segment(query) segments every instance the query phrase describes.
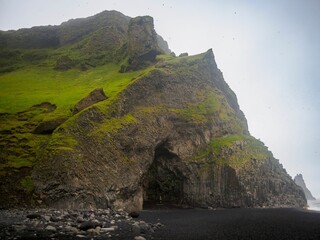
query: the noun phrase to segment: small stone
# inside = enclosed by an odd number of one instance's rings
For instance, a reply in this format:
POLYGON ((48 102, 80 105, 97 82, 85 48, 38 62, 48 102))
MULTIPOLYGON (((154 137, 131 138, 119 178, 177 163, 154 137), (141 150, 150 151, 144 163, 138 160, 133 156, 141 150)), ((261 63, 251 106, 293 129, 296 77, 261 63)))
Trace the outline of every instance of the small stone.
POLYGON ((51 222, 57 222, 61 220, 61 219, 54 216, 51 216, 50 219, 51 222))
POLYGON ((26 226, 24 225, 14 225, 12 226, 15 231, 18 232, 22 231, 26 229, 26 226))
POLYGON ((79 232, 80 231, 76 228, 71 226, 66 226, 65 229, 65 231, 75 233, 73 234, 78 234, 79 232))
POLYGON ((31 213, 33 214, 28 214, 26 217, 30 219, 34 219, 41 218, 41 215, 36 213, 31 213))
POLYGON ((51 227, 50 225, 45 228, 45 229, 49 231, 56 231, 56 228, 52 226, 51 227))
POLYGON ((85 231, 89 229, 94 229, 99 226, 101 227, 102 226, 101 223, 94 222, 90 221, 85 222, 81 223, 81 224, 79 228, 81 230, 85 231))
POLYGON ((102 232, 106 232, 115 231, 115 228, 114 227, 111 227, 107 228, 101 228, 100 231, 102 232))
POLYGON ((51 217, 46 215, 47 216, 43 216, 43 217, 48 223, 50 221, 51 217))
POLYGON ((139 235, 141 232, 140 226, 136 223, 132 225, 132 229, 133 235, 139 235))
POLYGON ((91 229, 93 228, 89 229, 88 228, 87 233, 92 236, 97 235, 101 234, 99 233, 101 232, 97 229, 91 229))
POLYGON ((143 237, 141 236, 137 236, 133 239, 136 240, 147 240, 143 237))
POLYGON ((159 228, 164 227, 164 225, 160 223, 158 223, 155 225, 159 228))
POLYGON ((139 222, 140 232, 143 234, 147 233, 150 228, 150 227, 147 223, 143 222, 141 222, 140 224, 139 222))
POLYGON ((85 221, 83 217, 79 216, 76 220, 76 222, 81 223, 85 221))
POLYGON ((139 213, 137 212, 133 212, 129 213, 129 216, 133 218, 138 218, 139 217, 139 213))
POLYGON ((76 235, 76 237, 81 238, 86 238, 86 236, 82 235, 78 234, 80 235, 76 235))

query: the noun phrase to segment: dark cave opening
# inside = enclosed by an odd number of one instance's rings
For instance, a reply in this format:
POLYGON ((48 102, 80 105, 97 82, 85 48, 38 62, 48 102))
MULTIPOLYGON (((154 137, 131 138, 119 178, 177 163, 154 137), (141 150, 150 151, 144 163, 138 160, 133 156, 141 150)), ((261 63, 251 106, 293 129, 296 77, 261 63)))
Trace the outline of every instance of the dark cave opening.
POLYGON ((155 150, 154 159, 148 171, 143 179, 144 196, 144 207, 151 205, 158 204, 173 204, 178 205, 182 203, 183 197, 183 176, 179 169, 179 165, 181 162, 180 158, 169 150, 167 142, 163 142, 157 146, 155 150))

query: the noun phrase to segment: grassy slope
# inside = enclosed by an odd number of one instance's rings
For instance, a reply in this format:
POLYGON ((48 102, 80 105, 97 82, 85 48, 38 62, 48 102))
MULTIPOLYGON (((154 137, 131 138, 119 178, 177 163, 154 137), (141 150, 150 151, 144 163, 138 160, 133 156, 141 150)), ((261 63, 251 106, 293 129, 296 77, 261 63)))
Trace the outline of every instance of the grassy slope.
MULTIPOLYGON (((38 122, 42 119, 48 119, 60 117, 70 117, 73 106, 95 88, 102 87, 109 98, 107 101, 111 101, 132 82, 137 78, 155 68, 154 67, 129 73, 119 73, 120 64, 110 63, 92 68, 86 71, 82 71, 77 68, 65 71, 57 71, 53 69, 53 63, 46 59, 44 64, 33 64, 27 63, 21 68, 9 73, 4 73, 0 74, 0 113, 3 112, 14 114, 25 110, 36 104, 44 102, 49 102, 54 104, 58 107, 54 112, 47 114, 32 112, 34 116, 26 121, 22 121, 14 117, 0 116, 0 134, 1 130, 16 129, 24 126, 31 121, 38 122)), ((0 140, 0 149, 10 149, 0 154, 0 158, 7 160, 7 162, 0 162, 0 175, 5 176, 10 169, 17 171, 24 167, 28 167, 32 168, 37 159, 39 152, 40 146, 50 139, 53 141, 53 137, 49 136, 32 134, 29 128, 18 132, 14 130, 12 134, 4 137, 2 144, 0 140), (26 150, 22 147, 21 142, 27 146, 26 150)), ((224 106, 222 96, 213 94, 208 97, 203 99, 203 103, 190 105, 187 109, 170 109, 193 123, 204 124, 209 116, 218 111, 220 118, 224 118, 221 114, 229 117, 229 113, 224 106)), ((158 56, 159 64, 159 68, 163 64, 166 70, 178 74, 181 72, 192 71, 190 65, 203 57, 203 54, 193 56, 176 58, 168 55, 158 56)), ((136 121, 130 114, 121 119, 112 119, 117 122, 107 121, 101 125, 101 129, 104 133, 121 126, 119 125, 130 123, 136 121)), ((206 149, 199 153, 197 160, 200 161, 205 157, 202 155, 212 156, 211 152, 215 152, 216 147, 213 142, 206 149)), ((31 191, 29 176, 22 176, 21 185, 26 191, 31 191)), ((206 159, 206 162, 217 161, 215 157, 210 159, 206 159)), ((99 135, 102 132, 95 132, 99 135)))
MULTIPOLYGON (((123 90, 138 77, 151 70, 149 69, 127 73, 119 73, 120 64, 110 63, 91 68, 86 71, 81 71, 78 67, 65 71, 58 71, 54 70, 54 66, 55 62, 50 59, 53 55, 47 58, 36 62, 24 61, 19 61, 19 68, 14 71, 0 74, 0 113, 10 113, 8 114, 0 114, 0 179, 12 179, 11 175, 17 180, 6 183, 11 189, 22 190, 30 193, 32 184, 29 175, 32 168, 36 162, 43 146, 51 139, 53 141, 53 135, 38 135, 32 133, 34 128, 43 120, 48 120, 62 117, 67 118, 72 116, 71 108, 81 99, 86 96, 93 90, 101 87, 109 98, 107 101, 111 101, 123 90), (57 109, 50 113, 45 113, 40 109, 30 107, 43 102, 49 102, 56 105, 57 109)), ((14 201, 20 202, 16 198, 14 201)))
POLYGON ((108 97, 113 97, 122 90, 134 79, 139 76, 143 72, 118 73, 119 66, 110 62, 110 64, 105 65, 90 69, 87 71, 81 71, 77 69, 73 69, 61 72, 48 67, 38 67, 34 66, 17 70, 13 72, 0 75, 0 112, 4 112, 13 113, 25 110, 33 105, 46 101, 57 105, 59 113, 69 114, 69 109, 73 107, 78 101, 87 95, 91 91, 98 87, 102 87, 108 97))

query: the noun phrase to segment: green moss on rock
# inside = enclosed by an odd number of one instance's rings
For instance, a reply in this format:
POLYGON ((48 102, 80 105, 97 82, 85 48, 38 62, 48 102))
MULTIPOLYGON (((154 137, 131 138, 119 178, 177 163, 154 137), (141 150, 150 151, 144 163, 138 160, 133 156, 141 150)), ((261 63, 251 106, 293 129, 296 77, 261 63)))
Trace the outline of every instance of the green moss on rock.
POLYGON ((32 176, 26 176, 25 178, 21 179, 20 183, 23 189, 28 192, 30 193, 31 192, 34 190, 34 186, 33 181, 31 177, 32 176))
POLYGON ((128 125, 133 124, 137 122, 137 119, 131 114, 127 114, 122 117, 117 117, 109 119, 107 119, 102 123, 99 125, 97 130, 93 132, 93 135, 103 137, 105 134, 110 133, 114 133, 120 130, 124 127, 128 125))
POLYGON ((246 135, 228 135, 221 137, 212 139, 206 148, 200 151, 194 156, 193 160, 200 163, 204 164, 206 167, 213 164, 218 165, 222 165, 226 164, 236 169, 242 167, 243 165, 251 160, 255 160, 260 161, 264 160, 271 156, 271 154, 263 143, 253 137, 246 135))

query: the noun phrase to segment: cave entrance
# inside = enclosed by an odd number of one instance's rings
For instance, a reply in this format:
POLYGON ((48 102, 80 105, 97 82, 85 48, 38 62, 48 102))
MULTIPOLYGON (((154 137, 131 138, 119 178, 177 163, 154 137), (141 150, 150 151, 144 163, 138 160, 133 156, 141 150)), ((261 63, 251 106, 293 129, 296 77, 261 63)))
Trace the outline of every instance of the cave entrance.
POLYGON ((163 142, 157 146, 155 150, 154 159, 148 171, 143 179, 144 197, 144 208, 153 206, 156 204, 168 204, 181 205, 183 198, 183 180, 184 178, 181 172, 181 159, 177 155, 173 153, 169 150, 167 142, 163 142))

